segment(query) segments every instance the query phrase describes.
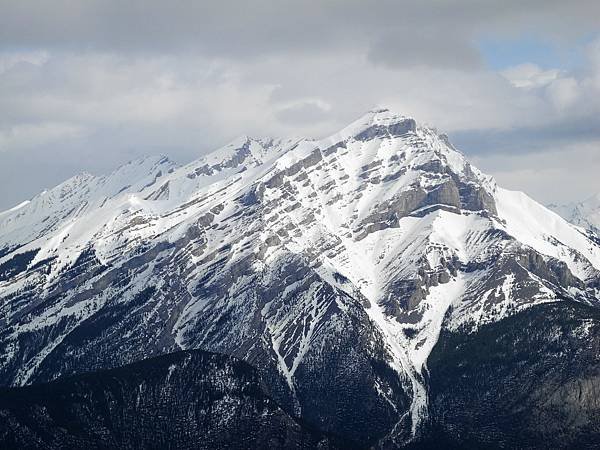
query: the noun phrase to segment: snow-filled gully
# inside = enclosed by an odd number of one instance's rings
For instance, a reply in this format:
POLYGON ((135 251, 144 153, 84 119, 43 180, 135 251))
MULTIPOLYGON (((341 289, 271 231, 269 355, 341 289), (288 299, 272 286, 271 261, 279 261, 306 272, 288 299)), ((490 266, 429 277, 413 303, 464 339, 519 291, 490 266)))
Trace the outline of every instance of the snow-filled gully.
MULTIPOLYGON (((422 420, 427 416, 428 401, 427 390, 424 380, 423 374, 428 356, 437 342, 441 329, 444 317, 450 305, 459 298, 463 291, 465 284, 465 276, 460 273, 447 283, 430 288, 429 293, 421 303, 422 319, 416 324, 408 325, 399 323, 395 318, 387 316, 377 300, 373 299, 370 306, 367 310, 368 315, 377 325, 384 335, 392 356, 395 370, 408 376, 412 386, 413 396, 410 409, 411 419, 411 432, 414 437, 422 420), (417 333, 410 340, 403 331, 407 328, 416 329, 417 333)), ((405 418, 401 417, 397 427, 405 418)))

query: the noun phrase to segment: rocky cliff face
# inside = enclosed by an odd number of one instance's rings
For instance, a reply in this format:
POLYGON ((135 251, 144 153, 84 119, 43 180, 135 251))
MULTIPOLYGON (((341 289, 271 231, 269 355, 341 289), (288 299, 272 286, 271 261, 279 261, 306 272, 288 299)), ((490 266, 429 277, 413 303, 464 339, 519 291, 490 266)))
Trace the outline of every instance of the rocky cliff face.
POLYGON ((384 110, 372 111, 337 134, 322 140, 280 140, 243 138, 187 166, 175 168, 167 161, 139 162, 124 187, 118 176, 101 178, 104 182, 85 182, 85 195, 73 187, 65 197, 53 195, 50 204, 40 195, 27 204, 0 215, 0 343, 8 350, 0 356, 0 381, 7 386, 51 381, 57 377, 117 366, 182 349, 203 349, 232 355, 257 367, 278 404, 319 430, 345 436, 358 446, 402 446, 421 437, 432 415, 429 380, 433 374, 428 361, 439 337, 461 330, 477 337, 481 331, 546 303, 598 307, 600 283, 600 244, 592 235, 574 227, 523 194, 504 190, 473 166, 442 136, 409 118, 384 110), (84 195, 87 206, 72 210, 70 203, 84 195))

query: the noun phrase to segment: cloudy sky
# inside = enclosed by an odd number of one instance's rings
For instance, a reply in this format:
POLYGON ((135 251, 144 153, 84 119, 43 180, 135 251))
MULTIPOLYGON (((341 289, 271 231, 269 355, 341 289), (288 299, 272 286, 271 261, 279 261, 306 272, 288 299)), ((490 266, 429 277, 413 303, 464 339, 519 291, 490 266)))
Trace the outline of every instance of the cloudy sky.
POLYGON ((83 170, 102 174, 129 160, 145 154, 166 154, 178 162, 187 162, 243 134, 321 137, 333 132, 375 106, 387 106, 449 134, 452 141, 484 171, 495 176, 503 186, 525 191, 543 203, 583 199, 600 190, 600 1, 535 0, 385 1, 350 0, 164 1, 0 0, 0 209, 7 208, 83 170))

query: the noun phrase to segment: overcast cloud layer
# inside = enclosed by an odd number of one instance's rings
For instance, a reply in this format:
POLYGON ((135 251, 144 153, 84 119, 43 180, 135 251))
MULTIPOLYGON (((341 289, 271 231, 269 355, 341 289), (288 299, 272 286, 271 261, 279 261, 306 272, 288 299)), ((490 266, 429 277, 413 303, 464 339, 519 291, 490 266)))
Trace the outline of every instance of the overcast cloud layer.
POLYGON ((83 170, 102 173, 143 154, 165 153, 180 163, 190 161, 242 134, 320 137, 336 130, 375 106, 387 106, 441 130, 483 170, 495 176, 506 187, 523 190, 544 203, 582 199, 600 190, 600 37, 600 1, 516 1, 488 2, 479 0, 410 2, 396 1, 200 1, 0 1, 0 209, 7 208, 83 170))

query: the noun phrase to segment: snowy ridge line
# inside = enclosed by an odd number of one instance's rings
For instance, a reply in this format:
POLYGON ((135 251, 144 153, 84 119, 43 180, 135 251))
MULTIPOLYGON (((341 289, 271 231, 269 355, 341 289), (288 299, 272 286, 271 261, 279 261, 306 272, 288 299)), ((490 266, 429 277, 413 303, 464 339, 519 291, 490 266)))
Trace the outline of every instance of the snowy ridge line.
POLYGON ((309 378, 319 376, 326 362, 339 357, 340 373, 352 380, 352 363, 363 370, 375 366, 360 359, 383 361, 395 371, 411 406, 404 410, 395 384, 376 371, 368 379, 383 408, 391 408, 398 418, 389 439, 397 439, 405 423, 411 423, 407 434, 415 438, 428 414, 427 361, 443 330, 479 326, 505 318, 527 308, 562 298, 591 304, 599 302, 596 284, 600 277, 600 243, 522 193, 505 190, 478 170, 437 131, 419 125, 414 119, 385 110, 372 111, 334 135, 322 140, 241 138, 181 168, 162 156, 132 162, 104 177, 78 176, 0 215, 0 323, 12 332, 0 334, 0 344, 12 350, 0 360, 0 373, 7 384, 21 384, 102 363, 92 350, 117 348, 124 361, 180 349, 200 348, 231 354, 265 368, 270 378, 277 378, 298 406, 309 378), (36 253, 29 261, 24 252, 36 253))

